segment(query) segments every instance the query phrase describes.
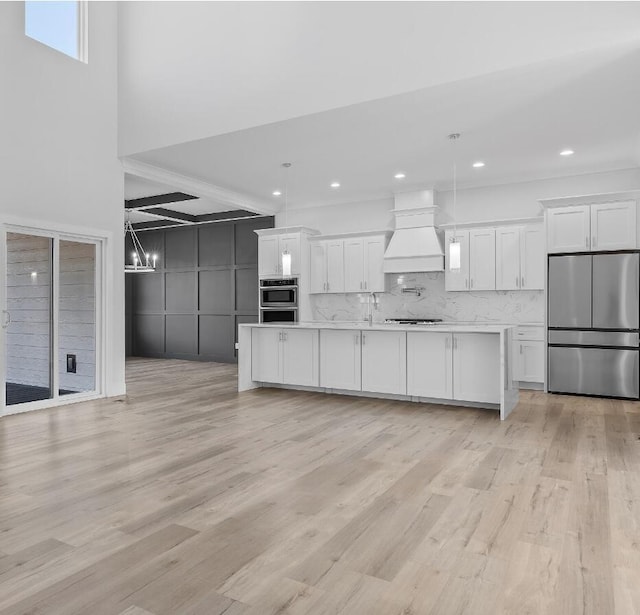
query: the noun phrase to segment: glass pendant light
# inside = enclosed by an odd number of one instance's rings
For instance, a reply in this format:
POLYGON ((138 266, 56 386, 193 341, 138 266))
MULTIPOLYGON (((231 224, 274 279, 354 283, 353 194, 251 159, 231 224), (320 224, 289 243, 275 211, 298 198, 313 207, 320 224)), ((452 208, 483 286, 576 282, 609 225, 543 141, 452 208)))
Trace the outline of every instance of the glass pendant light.
POLYGON ((450 271, 459 271, 461 267, 461 246, 456 234, 456 217, 457 195, 457 171, 455 151, 455 143, 460 136, 460 133, 453 133, 447 136, 454 144, 453 180, 453 212, 454 230, 448 247, 449 251, 448 258, 450 271))
MULTIPOLYGON (((285 247, 281 254, 281 269, 283 277, 287 277, 291 276, 292 260, 292 256, 285 245, 285 247)), ((287 221, 288 190, 289 169, 292 165, 290 162, 286 162, 281 165, 285 168, 286 177, 285 178, 285 192, 284 215, 283 217, 284 227, 286 227, 287 221)))

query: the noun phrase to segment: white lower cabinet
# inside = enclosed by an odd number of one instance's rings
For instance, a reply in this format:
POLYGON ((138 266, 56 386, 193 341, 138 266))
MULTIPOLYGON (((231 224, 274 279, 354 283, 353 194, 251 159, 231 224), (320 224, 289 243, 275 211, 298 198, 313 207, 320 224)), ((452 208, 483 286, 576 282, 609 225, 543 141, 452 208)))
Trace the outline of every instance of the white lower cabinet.
POLYGON ((451 333, 426 332, 407 332, 407 394, 413 396, 434 398, 451 399, 453 395, 452 335, 451 333))
POLYGON ((453 400, 470 401, 500 404, 500 337, 496 335, 477 333, 464 333, 460 334, 453 334, 453 400))
POLYGON ((361 390, 361 331, 345 330, 336 330, 326 329, 320 331, 320 387, 348 390, 361 390))
POLYGON ((252 331, 252 379, 257 381, 302 386, 319 386, 318 346, 318 331, 313 329, 255 328, 252 331))
POLYGON ((407 335, 405 331, 362 331, 361 338, 362 360, 362 391, 395 394, 406 394, 407 388, 406 365, 406 343, 407 335))
POLYGON ((516 357, 518 373, 518 380, 523 382, 544 383, 544 341, 523 341, 519 340, 517 343, 518 347, 518 352, 516 357))

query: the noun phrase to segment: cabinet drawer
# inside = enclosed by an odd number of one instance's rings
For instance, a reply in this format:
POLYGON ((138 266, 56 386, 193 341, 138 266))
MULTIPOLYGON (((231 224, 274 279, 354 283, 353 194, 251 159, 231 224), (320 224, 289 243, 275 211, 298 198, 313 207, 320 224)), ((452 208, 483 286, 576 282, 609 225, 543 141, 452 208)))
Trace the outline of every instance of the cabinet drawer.
POLYGON ((544 328, 541 326, 519 326, 516 331, 516 338, 519 340, 544 341, 544 328))

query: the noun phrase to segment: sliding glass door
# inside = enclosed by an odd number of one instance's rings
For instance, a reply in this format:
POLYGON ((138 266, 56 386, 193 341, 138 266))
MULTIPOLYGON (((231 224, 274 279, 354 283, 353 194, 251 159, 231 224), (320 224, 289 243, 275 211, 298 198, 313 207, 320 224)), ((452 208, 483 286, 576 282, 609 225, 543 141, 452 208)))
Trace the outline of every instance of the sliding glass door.
POLYGON ((71 237, 57 233, 32 233, 4 229, 0 242, 3 278, 0 304, 2 308, 0 340, 3 349, 1 361, 3 414, 59 404, 64 397, 67 401, 100 393, 98 339, 100 315, 98 301, 100 286, 100 242, 71 237))

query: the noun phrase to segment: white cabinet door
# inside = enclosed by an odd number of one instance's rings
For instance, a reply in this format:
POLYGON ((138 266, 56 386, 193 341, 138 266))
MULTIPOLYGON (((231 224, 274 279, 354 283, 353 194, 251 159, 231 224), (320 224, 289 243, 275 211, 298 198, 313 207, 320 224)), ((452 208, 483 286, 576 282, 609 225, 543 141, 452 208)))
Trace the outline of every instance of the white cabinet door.
POLYGON ((517 379, 524 382, 529 382, 544 383, 544 341, 518 341, 518 354, 516 358, 518 363, 517 374, 517 379))
POLYGON ((469 285, 471 290, 495 290, 496 286, 496 276, 495 229, 475 229, 469 231, 469 276, 470 280, 469 285))
POLYGON ((344 260, 345 292, 359 292, 364 291, 364 242, 362 238, 344 239, 344 260))
POLYGON ((453 393, 452 334, 436 332, 407 332, 407 395, 433 398, 452 399, 453 393))
POLYGON ((253 328, 251 332, 252 339, 251 344, 252 380, 260 382, 277 383, 282 383, 282 363, 281 344, 282 330, 278 328, 253 328))
POLYGON ((289 385, 310 386, 317 387, 319 383, 318 329, 291 329, 283 328, 281 337, 283 360, 283 373, 282 382, 289 385))
POLYGON ((521 254, 520 258, 521 270, 521 288, 529 290, 540 290, 544 289, 544 271, 546 260, 545 256, 543 227, 540 225, 530 225, 522 228, 520 246, 521 254))
POLYGON ((406 394, 406 331, 371 331, 362 331, 362 390, 371 392, 395 394, 406 394))
POLYGON ((446 231, 445 236, 445 289, 448 291, 460 291, 469 290, 469 232, 464 230, 455 232, 451 231, 446 231), (460 244, 460 249, 461 265, 459 270, 450 270, 450 264, 449 260, 450 252, 450 243, 454 237, 460 244))
POLYGON ((591 205, 591 250, 607 250, 636 249, 636 205, 634 201, 600 204, 591 205))
POLYGON ((344 244, 343 240, 329 240, 325 242, 326 260, 326 272, 327 292, 342 293, 345 291, 344 258, 344 244))
POLYGON ((322 293, 326 292, 327 286, 327 267, 326 242, 311 242, 310 247, 310 293, 322 293))
POLYGON ((320 387, 347 390, 361 390, 361 331, 335 330, 325 329, 320 331, 320 387))
POLYGON ((521 268, 520 264, 521 256, 520 238, 521 236, 520 227, 513 226, 495 229, 496 275, 495 288, 498 290, 518 290, 521 286, 521 268))
POLYGON ((453 398, 457 400, 500 404, 500 335, 496 334, 470 333, 453 334, 453 398))
MULTIPOLYGON (((287 251, 291 254, 291 275, 300 275, 301 268, 300 257, 300 238, 299 234, 284 234, 279 236, 279 252, 277 257, 280 261, 282 252, 287 251)), ((280 273, 282 268, 280 267, 280 273)))
POLYGON ((279 239, 277 235, 259 236, 258 244, 259 277, 277 276, 280 272, 279 243, 279 239))
POLYGON ((547 214, 547 223, 548 253, 554 253, 587 251, 591 248, 590 233, 590 209, 589 205, 548 209, 547 214))
POLYGON ((364 282, 365 290, 371 292, 385 292, 385 282, 383 265, 385 246, 385 237, 369 237, 364 240, 365 260, 365 277, 364 282))

